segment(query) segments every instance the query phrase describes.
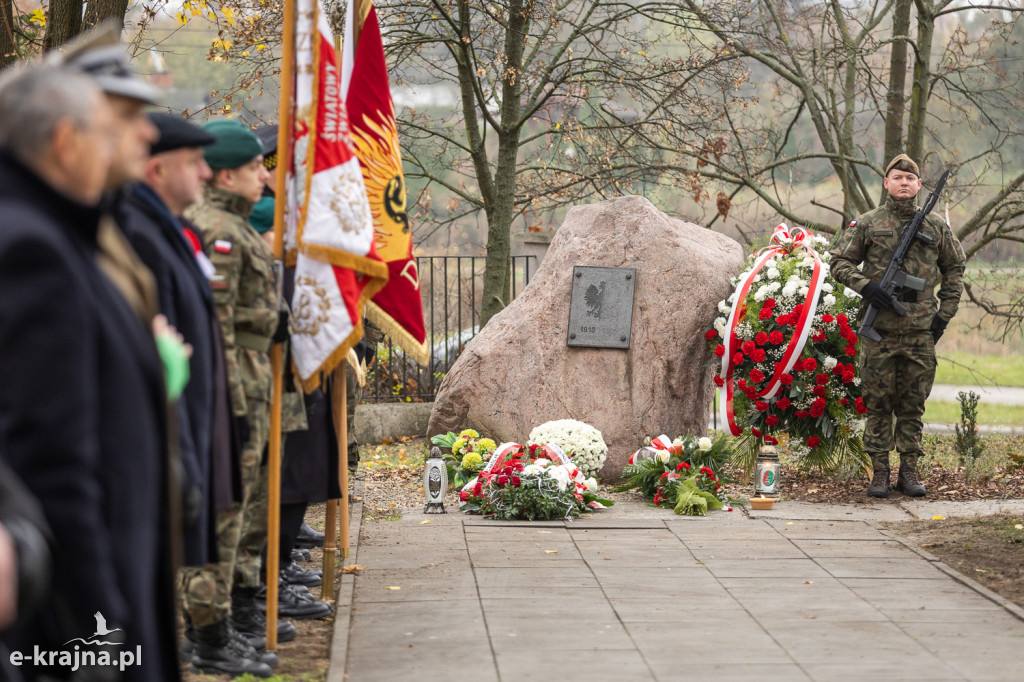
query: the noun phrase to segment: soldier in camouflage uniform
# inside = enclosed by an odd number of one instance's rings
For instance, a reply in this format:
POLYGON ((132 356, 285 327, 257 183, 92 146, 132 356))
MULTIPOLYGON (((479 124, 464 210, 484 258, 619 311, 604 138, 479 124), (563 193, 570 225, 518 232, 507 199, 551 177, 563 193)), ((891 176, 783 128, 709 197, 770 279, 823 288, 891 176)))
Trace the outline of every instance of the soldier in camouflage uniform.
MULTIPOLYGON (((187 572, 183 578, 183 595, 196 635, 193 663, 202 671, 269 676, 276 659, 272 654, 253 655, 264 643, 253 599, 260 585, 260 554, 266 539, 268 474, 264 458, 270 427, 271 374, 269 352, 272 343, 287 339, 287 315, 280 312, 272 251, 249 224, 248 217, 255 202, 259 200, 267 172, 262 165, 263 148, 257 137, 239 121, 215 120, 202 127, 218 141, 205 149, 205 159, 214 172, 203 201, 187 215, 201 229, 207 254, 216 270, 210 281, 224 340, 230 399, 235 422, 245 444, 241 464, 243 491, 241 504, 217 515, 219 562, 213 570, 187 572)), ((282 620, 278 638, 284 641, 295 638, 294 625, 282 620)))
POLYGON ((931 245, 917 239, 909 249, 903 268, 908 274, 927 280, 924 292, 903 289, 897 297, 909 310, 905 316, 898 315, 879 283, 897 245, 902 230, 916 210, 915 199, 922 187, 918 165, 903 153, 889 162, 883 183, 887 193, 885 204, 852 221, 839 237, 831 251, 833 278, 862 295, 861 317, 869 302, 879 310, 874 329, 883 337, 878 343, 862 337, 862 386, 867 417, 863 448, 872 458, 873 475, 868 494, 874 497, 886 497, 890 486, 889 454, 894 444, 901 458, 896 489, 915 498, 926 495, 917 473, 917 462, 922 453, 921 436, 925 401, 931 390, 936 367, 935 345, 957 310, 962 292, 966 257, 958 240, 948 224, 929 214, 919 232, 933 238, 931 245), (895 415, 895 440, 892 426, 895 415))

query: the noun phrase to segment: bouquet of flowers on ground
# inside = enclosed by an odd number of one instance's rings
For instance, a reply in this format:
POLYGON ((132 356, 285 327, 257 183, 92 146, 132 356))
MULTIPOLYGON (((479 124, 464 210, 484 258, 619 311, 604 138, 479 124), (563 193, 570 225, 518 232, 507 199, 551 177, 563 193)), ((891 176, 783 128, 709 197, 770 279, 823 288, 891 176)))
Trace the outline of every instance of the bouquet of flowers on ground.
POLYGON ((599 430, 583 422, 567 419, 547 422, 534 428, 529 435, 528 444, 535 445, 544 445, 553 444, 562 449, 583 472, 586 477, 594 477, 605 463, 608 449, 599 430))
POLYGON ((713 437, 687 435, 671 440, 665 435, 659 436, 633 454, 622 472, 622 482, 614 487, 616 491, 638 490, 648 499, 654 497, 666 475, 690 471, 697 472, 706 468, 716 482, 722 479, 722 467, 732 456, 732 447, 729 437, 719 433, 713 437))
POLYGON ((788 434, 790 452, 806 465, 833 469, 841 465, 862 464, 861 439, 865 412, 858 374, 858 337, 850 326, 861 297, 830 277, 828 252, 817 252, 829 242, 798 227, 791 231, 783 224, 774 231, 770 245, 750 256, 745 271, 733 279, 735 292, 718 306, 720 314, 704 335, 716 357, 721 358, 721 368, 713 380, 722 390, 722 420, 727 431, 736 436, 746 434, 750 447, 739 449, 741 462, 749 471, 762 443, 777 444, 779 434, 788 434))
POLYGON ((461 486, 474 477, 483 469, 497 446, 493 439, 481 437, 479 433, 472 429, 466 429, 457 434, 451 432, 441 435, 436 435, 430 440, 433 444, 443 448, 448 448, 450 452, 443 455, 448 467, 449 479, 456 485, 461 486))
POLYGON ((721 484, 709 467, 701 467, 695 474, 687 462, 683 461, 678 464, 675 472, 665 472, 659 478, 653 500, 655 506, 673 508, 677 515, 705 516, 708 510, 720 509, 726 506, 726 500, 721 490, 721 484))
POLYGON ((596 479, 584 477, 582 472, 563 454, 551 448, 534 445, 526 447, 513 443, 501 445, 494 462, 461 490, 462 511, 482 513, 486 517, 501 520, 552 520, 572 518, 589 509, 611 506, 613 502, 596 496, 599 489, 596 479))

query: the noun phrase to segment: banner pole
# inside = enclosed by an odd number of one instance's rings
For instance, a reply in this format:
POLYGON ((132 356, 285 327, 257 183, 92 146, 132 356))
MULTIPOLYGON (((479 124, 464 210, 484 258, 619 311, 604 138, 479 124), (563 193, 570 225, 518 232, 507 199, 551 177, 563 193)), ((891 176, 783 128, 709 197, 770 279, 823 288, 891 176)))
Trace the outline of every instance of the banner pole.
MULTIPOLYGON (((277 650, 280 531, 281 438, 281 407, 283 388, 283 369, 282 344, 274 344, 271 350, 272 393, 268 466, 269 471, 266 576, 266 650, 277 650)), ((279 108, 278 113, 279 122, 277 151, 279 160, 275 188, 274 233, 274 259, 284 263, 284 211, 287 201, 286 176, 290 166, 291 119, 294 69, 295 0, 285 0, 284 7, 279 108)), ((279 275, 283 275, 283 268, 278 268, 279 275)), ((277 282, 279 292, 282 282, 277 282)))

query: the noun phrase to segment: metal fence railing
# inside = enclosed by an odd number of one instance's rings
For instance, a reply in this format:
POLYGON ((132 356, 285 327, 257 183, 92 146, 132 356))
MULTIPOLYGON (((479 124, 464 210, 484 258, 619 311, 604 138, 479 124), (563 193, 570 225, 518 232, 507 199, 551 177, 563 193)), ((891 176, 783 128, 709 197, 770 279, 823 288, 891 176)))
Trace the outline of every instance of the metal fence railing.
MULTIPOLYGON (((376 358, 370 365, 362 400, 367 403, 388 402, 424 402, 432 400, 445 375, 470 340, 478 333, 485 258, 481 256, 422 256, 416 258, 426 329, 427 343, 431 350, 428 366, 423 368, 407 356, 387 338, 378 346, 376 358)), ((536 256, 511 256, 510 295, 514 298, 525 288, 537 266, 536 256)))

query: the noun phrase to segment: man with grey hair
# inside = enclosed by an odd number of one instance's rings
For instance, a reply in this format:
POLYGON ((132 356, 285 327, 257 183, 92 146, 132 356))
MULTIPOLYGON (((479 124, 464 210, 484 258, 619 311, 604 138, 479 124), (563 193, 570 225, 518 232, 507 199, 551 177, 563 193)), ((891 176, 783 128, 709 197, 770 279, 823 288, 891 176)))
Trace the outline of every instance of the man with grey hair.
POLYGON ((72 645, 78 639, 120 643, 114 650, 124 666, 89 666, 89 680, 179 680, 174 649, 173 590, 165 540, 169 536, 166 395, 161 364, 152 332, 99 267, 99 204, 115 153, 115 120, 109 104, 88 76, 45 65, 15 69, 0 78, 0 290, 0 436, 0 455, 39 501, 54 534, 54 573, 51 599, 38 616, 4 635, 14 665, 26 680, 67 677, 72 671, 54 655, 40 664, 32 651, 70 652, 71 658, 98 647, 72 645))

